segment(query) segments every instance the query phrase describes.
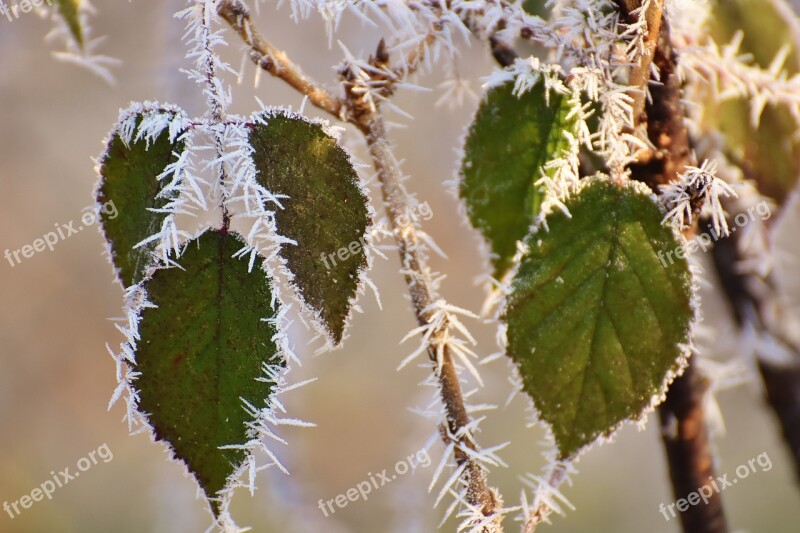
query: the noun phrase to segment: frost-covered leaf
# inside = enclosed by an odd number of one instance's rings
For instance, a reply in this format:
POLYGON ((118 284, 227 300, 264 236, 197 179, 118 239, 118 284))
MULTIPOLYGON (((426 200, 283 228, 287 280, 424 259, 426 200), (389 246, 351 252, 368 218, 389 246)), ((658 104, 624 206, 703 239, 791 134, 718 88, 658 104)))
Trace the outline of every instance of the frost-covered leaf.
MULTIPOLYGON (((208 498, 214 498, 226 485, 228 479, 245 460, 246 452, 239 449, 219 449, 224 446, 245 444, 253 435, 246 425, 253 417, 245 411, 243 400, 258 408, 264 408, 275 383, 256 380, 264 375, 263 364, 277 364, 278 350, 273 340, 276 331, 272 323, 264 320, 275 314, 270 306, 271 292, 267 276, 248 270, 248 261, 231 257, 244 246, 243 241, 230 232, 209 230, 187 246, 179 261, 182 268, 158 269, 145 283, 150 302, 158 307, 144 309, 139 328, 140 338, 136 354, 140 410, 147 414, 157 439, 167 442, 177 458, 184 462, 195 477, 208 498)), ((216 515, 219 511, 218 502, 211 500, 216 515)))
POLYGON ((522 4, 523 8, 526 12, 530 14, 544 17, 549 11, 546 5, 546 0, 524 0, 522 4))
POLYGON ((297 242, 282 246, 280 253, 291 273, 301 297, 320 317, 335 345, 341 341, 353 298, 357 292, 360 274, 367 266, 364 237, 371 222, 366 198, 360 187, 357 174, 347 154, 321 125, 281 112, 262 114, 251 131, 250 138, 254 150, 253 159, 257 169, 259 183, 275 195, 287 195, 281 201, 283 209, 277 208, 275 214, 278 233, 297 242))
MULTIPOLYGON (((800 140, 797 135, 797 123, 785 107, 767 106, 762 113, 758 127, 753 127, 751 119, 751 103, 742 98, 717 105, 709 105, 705 107, 704 119, 707 125, 722 132, 732 152, 742 165, 747 176, 757 179, 761 192, 782 202, 791 191, 800 175, 800 140)), ((710 19, 710 33, 717 43, 729 43, 739 29, 743 31, 741 54, 751 54, 756 64, 767 70, 784 47, 788 47, 788 56, 784 65, 787 74, 794 75, 800 73, 800 28, 791 7, 781 0, 717 0, 712 3, 713 10, 710 19)))
MULTIPOLYGON (((130 126, 131 116, 114 129, 109 139, 106 151, 100 159, 100 181, 97 191, 97 203, 113 202, 117 209, 111 214, 103 212, 101 216, 104 233, 111 247, 111 255, 121 281, 127 287, 141 281, 151 261, 150 256, 155 246, 155 242, 135 248, 137 244, 157 232, 165 214, 153 212, 149 209, 161 209, 169 203, 169 198, 156 196, 162 191, 162 183, 158 178, 169 164, 174 163, 184 147, 179 134, 171 141, 169 128, 165 127, 154 140, 145 135, 136 139, 144 116, 140 113, 135 118, 135 126, 125 131, 130 126), (127 145, 125 135, 131 135, 127 145)), ((164 120, 169 122, 176 116, 172 113, 165 113, 164 120)))
POLYGON ((82 26, 80 18, 80 11, 81 3, 85 0, 55 0, 58 10, 65 22, 75 42, 82 48, 84 45, 84 29, 82 26))
POLYGON ((486 98, 481 104, 466 140, 461 171, 460 195, 466 202, 467 212, 472 225, 480 230, 491 246, 494 275, 499 280, 510 267, 516 251, 516 243, 526 236, 543 199, 543 189, 535 183, 542 177, 542 167, 569 147, 562 130, 574 131, 577 121, 567 118, 572 108, 569 98, 550 91, 548 106, 544 86, 540 83, 518 98, 513 93, 513 83, 508 83, 490 90, 486 98))
POLYGON ((686 260, 675 255, 681 244, 671 228, 660 224, 664 216, 647 188, 640 184, 619 187, 604 179, 583 180, 581 187, 566 203, 572 218, 557 209, 547 217, 548 231, 542 227, 525 241, 530 251, 524 256, 511 287, 503 319, 507 325, 507 352, 519 366, 524 390, 531 396, 540 415, 552 428, 562 458, 571 458, 600 436, 612 433, 624 420, 640 418, 654 402, 679 367, 688 345, 693 317, 691 278, 686 260))

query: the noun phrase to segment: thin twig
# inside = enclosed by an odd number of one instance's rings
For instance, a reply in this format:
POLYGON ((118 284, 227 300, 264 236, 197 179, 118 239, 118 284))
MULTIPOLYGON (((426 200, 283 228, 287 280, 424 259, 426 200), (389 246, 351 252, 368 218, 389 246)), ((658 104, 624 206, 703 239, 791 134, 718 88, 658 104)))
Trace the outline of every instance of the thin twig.
MULTIPOLYGON (((488 38, 491 53, 496 62, 503 67, 507 67, 513 64, 515 60, 519 57, 516 51, 498 38, 495 34, 491 34, 488 38)), ((535 533, 536 527, 541 523, 545 521, 552 512, 552 507, 548 501, 540 501, 534 508, 529 510, 525 518, 522 528, 522 533, 535 533)), ((556 489, 568 478, 567 473, 567 467, 563 465, 557 465, 550 473, 546 481, 551 488, 556 489)), ((480 37, 480 32, 474 18, 469 18, 463 22, 470 28, 470 30, 476 37, 480 37)))
MULTIPOLYGON (((632 88, 634 127, 647 121, 645 108, 651 75, 651 68, 656 51, 663 17, 663 0, 649 0, 644 18, 647 28, 647 33, 643 41, 644 49, 640 53, 639 62, 632 67, 628 83, 632 88)), ((623 16, 628 24, 636 24, 641 17, 637 11, 642 8, 643 0, 615 0, 620 8, 623 16)))
MULTIPOLYGON (((400 181, 401 171, 386 136, 384 123, 381 114, 377 113, 361 125, 380 183, 392 230, 396 236, 405 276, 419 325, 430 324, 430 308, 439 298, 432 284, 425 258, 418 253, 418 240, 416 232, 402 229, 398 222, 408 211, 407 194, 400 181)), ((484 470, 476 460, 464 452, 463 447, 475 452, 476 446, 468 432, 463 431, 470 423, 470 418, 466 409, 459 379, 450 349, 444 344, 441 362, 435 348, 437 341, 433 340, 428 348, 430 360, 441 369, 436 373, 440 383, 441 396, 446 411, 450 439, 456 439, 456 461, 459 466, 465 464, 470 484, 467 494, 467 502, 482 509, 483 516, 491 516, 498 508, 498 496, 488 487, 484 470)), ((441 336, 444 331, 433 333, 433 339, 441 336)))
MULTIPOLYGON (((659 406, 662 433, 675 499, 682 498, 706 485, 713 476, 713 454, 703 404, 707 384, 697 371, 693 356, 683 375, 676 379, 669 388, 665 402, 659 406)), ((645 163, 632 165, 633 177, 648 184, 656 191, 660 185, 677 180, 679 175, 691 161, 689 138, 681 96, 681 83, 677 70, 677 56, 672 47, 668 22, 664 19, 660 26, 653 62, 660 74, 661 83, 651 86, 651 98, 645 106, 649 139, 657 148, 654 159, 645 163)), ((721 533, 728 530, 719 494, 715 491, 708 504, 693 506, 680 515, 684 533, 721 533)), ((642 0, 635 0, 640 6, 642 0)))
MULTIPOLYGON (((250 57, 261 68, 284 81, 309 98, 312 104, 339 119, 353 124, 364 134, 380 184, 391 227, 398 246, 407 284, 419 325, 431 324, 432 306, 441 300, 434 287, 425 256, 419 252, 419 238, 415 228, 401 222, 410 209, 409 196, 401 182, 402 175, 399 163, 393 155, 381 113, 359 103, 360 96, 348 91, 345 101, 335 98, 319 85, 304 75, 285 53, 279 51, 264 38, 255 28, 247 8, 238 0, 224 0, 220 3, 219 14, 242 38, 251 50, 250 57)), ((465 468, 464 480, 468 483, 466 502, 487 517, 497 516, 491 531, 501 532, 502 515, 497 513, 502 505, 500 496, 487 485, 485 469, 468 451, 476 452, 478 448, 469 429, 472 421, 467 410, 453 355, 444 338, 447 334, 448 323, 432 334, 427 350, 433 363, 449 429, 443 437, 447 445, 455 441, 455 459, 457 464, 465 468)), ((422 59, 420 48, 410 58, 412 66, 416 67, 422 59)), ((382 61, 386 59, 379 46, 378 60, 382 61)))
POLYGON ((691 154, 688 129, 685 122, 685 114, 681 96, 681 80, 677 68, 677 55, 671 45, 669 23, 665 19, 660 27, 657 45, 653 58, 653 63, 659 72, 660 82, 652 84, 650 88, 650 100, 646 103, 645 110, 647 118, 647 131, 649 139, 656 149, 649 160, 640 160, 631 167, 635 178, 648 184, 654 191, 658 191, 658 187, 675 180, 691 161, 691 154))
MULTIPOLYGON (((551 503, 547 501, 541 501, 538 505, 528 512, 522 529, 522 533, 534 533, 538 525, 547 520, 549 515, 552 514, 553 510, 551 503)), ((546 481, 551 488, 556 489, 565 481, 568 479, 567 472, 567 466, 562 464, 557 464, 552 470, 546 481)))
POLYGON ((253 24, 249 11, 245 5, 238 0, 221 1, 218 10, 221 17, 235 30, 250 49, 250 58, 258 66, 272 75, 281 79, 308 98, 313 105, 339 119, 343 108, 343 102, 329 93, 325 88, 317 84, 304 74, 300 68, 288 58, 285 52, 278 49, 263 37, 253 24))

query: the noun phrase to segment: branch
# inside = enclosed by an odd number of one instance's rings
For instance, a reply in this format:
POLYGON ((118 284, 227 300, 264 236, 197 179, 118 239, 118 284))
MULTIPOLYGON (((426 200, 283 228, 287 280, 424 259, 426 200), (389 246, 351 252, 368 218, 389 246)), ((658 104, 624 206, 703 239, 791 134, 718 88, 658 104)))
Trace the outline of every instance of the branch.
MULTIPOLYGON (((693 356, 683 375, 676 379, 669 388, 665 402, 659 406, 662 433, 675 499, 683 498, 707 484, 710 476, 713 480, 713 455, 703 405, 707 384, 697 371, 693 356)), ((677 56, 671 45, 670 30, 667 20, 661 20, 656 47, 653 56, 653 63, 660 73, 660 82, 650 88, 651 99, 645 106, 648 137, 657 150, 651 160, 631 165, 634 179, 641 180, 657 191, 659 186, 673 182, 691 161, 689 138, 681 96, 681 82, 677 67, 677 56)), ((692 507, 680 515, 684 533, 721 533, 728 530, 720 496, 715 492, 707 504, 692 507)), ((641 6, 642 0, 626 0, 621 3, 624 16, 630 16, 634 12, 628 9, 632 3, 641 6)), ((694 232, 691 228, 686 233, 694 232)))
MULTIPOLYGON (((538 525, 548 520, 549 515, 554 512, 553 503, 550 498, 542 498, 537 505, 532 509, 524 509, 525 520, 522 529, 522 533, 534 533, 538 525)), ((564 463, 556 463, 551 469, 546 478, 542 481, 546 486, 544 490, 556 494, 558 498, 563 498, 558 491, 558 487, 568 479, 568 473, 570 466, 564 463)), ((542 489, 541 484, 539 489, 542 489)))
POLYGON ((785 64, 789 56, 788 47, 776 56, 768 68, 763 68, 754 62, 751 57, 741 51, 741 47, 744 34, 739 32, 729 44, 718 46, 712 39, 702 46, 687 47, 682 56, 682 67, 709 85, 716 100, 720 102, 737 98, 749 101, 751 110, 750 120, 753 125, 758 125, 762 113, 767 106, 785 105, 795 121, 800 122, 800 74, 794 74, 790 76, 786 73, 785 64))
POLYGON ((220 16, 233 28, 250 48, 250 58, 258 66, 272 75, 281 79, 298 91, 308 97, 313 105, 339 119, 343 108, 343 102, 329 93, 325 88, 317 84, 307 77, 296 64, 292 62, 284 52, 276 48, 267 41, 255 27, 248 9, 240 0, 223 0, 219 5, 218 11, 220 16))
MULTIPOLYGON (((425 258, 419 252, 419 241, 416 231, 405 228, 398 223, 410 207, 407 201, 408 196, 400 181, 401 171, 387 139, 383 119, 378 112, 359 125, 364 132, 381 187, 392 230, 396 236, 406 281, 419 325, 423 326, 431 323, 432 308, 439 298, 432 284, 425 258)), ((448 325, 444 324, 433 336, 428 348, 428 354, 434 366, 440 385, 440 392, 447 416, 449 436, 444 436, 445 444, 454 439, 456 446, 455 458, 459 467, 465 465, 469 483, 467 502, 472 506, 480 508, 483 515, 487 517, 492 516, 501 506, 497 495, 487 486, 485 473, 480 463, 464 450, 477 451, 477 447, 469 432, 465 431, 471 422, 467 411, 452 354, 446 340, 448 325), (437 355, 437 348, 442 350, 437 355)))
MULTIPOLYGON (((400 164, 393 155, 383 119, 374 102, 365 103, 364 94, 353 91, 354 84, 348 77, 349 72, 345 69, 340 73, 346 92, 345 100, 335 99, 323 88, 301 73, 300 69, 283 53, 270 44, 255 28, 247 8, 238 0, 222 0, 218 12, 242 38, 251 50, 250 57, 258 66, 284 81, 309 98, 312 104, 339 119, 353 124, 364 134, 380 184, 391 227, 399 249, 403 270, 419 326, 433 326, 435 311, 447 306, 437 293, 416 227, 405 224, 404 220, 411 207, 408 194, 402 184, 400 164)), ((446 415, 447 431, 442 433, 446 445, 454 444, 454 454, 457 465, 465 469, 462 478, 467 486, 465 502, 483 516, 480 523, 485 531, 501 532, 502 502, 498 494, 487 485, 485 469, 477 458, 480 452, 470 429, 474 424, 467 410, 450 343, 453 335, 449 320, 445 319, 430 333, 427 351, 433 365, 446 415)), ((391 85, 399 79, 387 75, 385 47, 381 44, 372 64, 382 86, 380 93, 391 94, 391 85)), ((413 69, 421 60, 422 46, 409 57, 413 69)))
POLYGON ((660 27, 656 50, 653 59, 653 63, 660 73, 660 82, 653 84, 650 88, 651 97, 645 107, 647 118, 647 129, 649 140, 657 148, 649 159, 641 160, 630 166, 635 179, 647 183, 654 191, 658 191, 658 187, 674 181, 691 161, 691 153, 688 129, 686 126, 684 109, 681 99, 681 81, 677 66, 677 55, 671 46, 669 25, 665 19, 660 27))
MULTIPOLYGON (((714 460, 703 410, 703 399, 708 384, 697 372, 694 358, 691 359, 683 375, 672 383, 665 402, 659 407, 662 437, 665 447, 675 499, 685 498, 690 494, 707 485, 714 477, 713 464, 714 460)), ((690 506, 685 512, 680 513, 684 533, 722 533, 728 531, 720 494, 716 491, 710 491, 713 493, 706 504, 690 506)))
MULTIPOLYGON (((553 511, 552 503, 545 498, 538 502, 534 502, 534 508, 524 510, 525 517, 522 529, 522 533, 535 533, 536 527, 546 520, 553 511)), ((491 53, 496 62, 502 67, 510 67, 519 56, 515 50, 492 33, 488 38, 491 53)), ((558 489, 562 483, 568 479, 568 466, 564 464, 556 464, 543 481, 547 486, 547 490, 558 493, 558 489)), ((474 17, 469 17, 464 22, 473 34, 477 37, 481 37, 480 27, 474 17)), ((498 28, 502 27, 502 23, 498 28)))
POLYGON ((639 61, 631 70, 628 84, 633 88, 630 92, 633 101, 633 109, 634 125, 636 126, 647 121, 645 109, 651 74, 651 68, 657 48, 663 17, 663 0, 615 0, 632 31, 646 31, 642 44, 643 49, 639 51, 639 61), (639 11, 646 6, 644 15, 639 11))

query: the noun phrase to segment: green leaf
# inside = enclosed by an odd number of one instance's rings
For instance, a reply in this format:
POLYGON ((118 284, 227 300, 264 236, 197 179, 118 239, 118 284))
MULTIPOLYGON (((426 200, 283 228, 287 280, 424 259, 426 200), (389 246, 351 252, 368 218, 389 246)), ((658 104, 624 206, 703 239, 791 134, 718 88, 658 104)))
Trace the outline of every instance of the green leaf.
MULTIPOLYGON (((141 138, 126 145, 121 136, 120 129, 116 128, 109 139, 106 151, 100 160, 100 181, 97 191, 97 200, 99 204, 113 203, 116 209, 100 213, 105 236, 111 247, 111 255, 119 276, 124 286, 128 287, 142 280, 146 269, 152 262, 150 257, 156 243, 134 248, 137 244, 158 231, 161 223, 166 215, 162 213, 155 213, 148 210, 163 208, 171 199, 163 197, 156 198, 163 186, 157 178, 167 166, 177 160, 177 153, 183 151, 185 145, 181 140, 170 141, 169 128, 165 128, 154 141, 141 138)), ((143 114, 139 113, 136 117, 136 132, 142 122, 143 114)), ((170 118, 175 118, 176 113, 167 113, 170 118)))
POLYGON ((288 196, 280 201, 284 209, 276 209, 277 230, 282 235, 295 241, 297 245, 283 245, 280 252, 294 278, 298 291, 304 302, 316 312, 335 344, 341 343, 347 318, 358 287, 360 273, 368 266, 364 249, 366 232, 371 223, 367 199, 359 186, 358 176, 347 154, 320 125, 282 112, 259 114, 250 133, 250 141, 254 149, 253 159, 257 169, 259 183, 274 194, 288 196))
POLYGON ((546 0, 524 0, 522 4, 523 8, 526 13, 539 16, 544 17, 550 12, 546 5, 546 0))
POLYGON ((55 0, 58 7, 58 11, 64 19, 76 43, 82 48, 84 47, 84 30, 81 24, 80 17, 80 9, 82 0, 55 0))
MULTIPOLYGON (((177 458, 184 462, 208 498, 214 498, 226 485, 227 479, 245 460, 247 452, 237 449, 220 449, 221 446, 246 444, 251 436, 246 425, 253 418, 244 410, 243 399, 257 408, 264 408, 275 383, 256 380, 264 375, 262 365, 279 363, 273 337, 276 333, 274 326, 263 319, 273 316, 270 286, 266 276, 248 272, 248 262, 231 257, 245 244, 236 235, 222 231, 210 230, 189 244, 179 260, 181 268, 159 269, 145 282, 149 300, 157 307, 143 309, 139 328, 140 339, 136 354, 136 370, 142 374, 136 382, 139 389, 139 409, 147 414, 157 439, 167 442, 177 458)), ((211 500, 215 514, 219 513, 218 501, 211 500)))
POLYGON ((682 244, 671 229, 661 224, 663 213, 654 202, 651 191, 641 184, 618 187, 606 179, 591 178, 582 182, 581 190, 565 202, 572 218, 557 209, 545 219, 550 230, 540 229, 525 240, 530 250, 523 258, 513 281, 504 316, 507 327, 507 352, 518 364, 525 392, 531 396, 542 418, 551 426, 562 458, 570 458, 602 435, 610 435, 624 420, 640 418, 652 406, 679 367, 688 345, 693 317, 691 278, 686 260, 674 255, 682 244))
MULTIPOLYGON (((718 129, 723 133, 734 158, 741 164, 747 176, 758 180, 760 191, 782 203, 794 187, 800 174, 800 140, 796 137, 797 124, 786 107, 766 106, 757 129, 752 126, 749 101, 738 99, 718 104, 712 101, 705 107, 704 122, 709 129, 718 129)), ((789 54, 784 68, 790 76, 800 73, 800 28, 791 7, 778 0, 717 0, 712 4, 713 13, 709 20, 711 36, 720 44, 726 44, 732 40, 737 31, 743 30, 742 53, 751 54, 757 65, 767 69, 784 46, 789 46, 789 54)))
POLYGON ((513 94, 513 82, 489 90, 487 97, 480 106, 466 140, 461 171, 460 195, 466 202, 468 216, 473 226, 481 231, 491 247, 495 278, 500 279, 511 266, 516 250, 516 243, 527 235, 543 199, 543 191, 534 183, 542 177, 542 167, 568 147, 563 134, 564 129, 575 133, 576 121, 567 118, 572 108, 569 98, 551 92, 549 106, 541 82, 519 98, 513 94))

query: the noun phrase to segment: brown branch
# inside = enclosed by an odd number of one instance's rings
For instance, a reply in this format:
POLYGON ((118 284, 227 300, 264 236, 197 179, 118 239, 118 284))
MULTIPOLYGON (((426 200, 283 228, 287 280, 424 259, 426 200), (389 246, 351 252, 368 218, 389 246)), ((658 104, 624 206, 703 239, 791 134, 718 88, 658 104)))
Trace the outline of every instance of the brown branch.
MULTIPOLYGON (((712 450, 703 405, 707 384, 697 371, 695 361, 691 358, 684 374, 675 380, 670 387, 665 401, 658 409, 674 497, 679 500, 707 485, 714 475, 712 450)), ((659 186, 677 180, 679 175, 692 160, 684 109, 681 100, 681 83, 677 70, 677 56, 671 45, 669 23, 663 19, 658 28, 658 37, 653 55, 653 63, 660 73, 660 83, 654 83, 650 88, 651 99, 645 105, 648 138, 657 149, 650 159, 631 165, 633 178, 648 184, 656 192, 659 186)), ((706 504, 691 506, 680 514, 684 533, 722 533, 728 530, 719 493, 715 492, 706 504)), ((631 17, 631 11, 641 5, 641 0, 618 0, 624 17, 631 17)), ((650 78, 649 65, 646 72, 648 83, 650 78)), ((648 18, 648 26, 656 26, 648 18)), ((659 17, 663 17, 659 4, 659 17)))
MULTIPOLYGON (((632 67, 628 83, 632 88, 634 127, 647 121, 648 116, 645 112, 647 92, 651 75, 651 68, 657 48, 663 17, 663 0, 651 0, 645 16, 647 27, 647 33, 644 39, 644 49, 639 58, 639 62, 632 67)), ((642 6, 642 0, 615 0, 624 18, 628 24, 636 24, 641 16, 633 13, 642 6)))
MULTIPOLYGON (((750 325, 760 333, 768 333, 793 354, 792 361, 785 364, 774 363, 757 353, 757 363, 763 382, 767 402, 776 416, 782 432, 785 443, 794 461, 796 475, 800 481, 800 352, 795 345, 774 332, 769 331, 768 321, 764 314, 765 301, 750 289, 752 285, 748 275, 736 268, 745 259, 739 251, 740 231, 720 240, 714 245, 713 254, 714 263, 723 292, 731 305, 736 320, 740 327, 750 325)), ((760 280, 770 286, 772 280, 760 280)))
MULTIPOLYGON (((683 375, 672 383, 665 402, 659 407, 662 437, 665 447, 675 500, 685 499, 691 494, 709 485, 714 478, 713 455, 703 410, 703 397, 706 393, 707 383, 698 373, 692 357, 683 375)), ((722 533, 728 531, 720 495, 717 491, 706 489, 711 495, 707 502, 696 505, 690 505, 686 511, 680 513, 683 531, 687 533, 722 533)))
MULTIPOLYGON (((238 0, 224 0, 219 7, 220 16, 238 33, 251 50, 250 58, 261 68, 284 81, 309 98, 312 104, 341 120, 353 124, 364 134, 380 184, 391 227, 398 246, 408 288, 419 325, 430 325, 433 312, 432 306, 441 299, 433 286, 426 258, 420 251, 421 247, 416 229, 401 222, 411 208, 408 195, 401 183, 402 174, 399 163, 393 155, 381 113, 365 105, 360 95, 354 93, 346 71, 340 72, 346 93, 344 101, 334 98, 323 88, 305 76, 286 54, 277 50, 255 28, 247 8, 238 0)), ((445 323, 431 335, 428 351, 437 378, 447 421, 447 431, 442 431, 445 444, 455 443, 455 460, 459 467, 464 467, 464 479, 467 483, 466 500, 469 505, 479 509, 486 518, 496 515, 491 531, 501 532, 502 514, 495 514, 502 508, 502 501, 496 491, 488 486, 484 467, 467 451, 479 451, 469 428, 471 421, 466 406, 453 356, 446 341, 449 325, 445 323)), ((373 61, 380 71, 391 72, 386 65, 388 58, 382 43, 373 61)), ((414 69, 422 59, 422 48, 414 51, 409 59, 414 69)), ((382 93, 391 95, 391 86, 397 79, 390 76, 379 80, 388 84, 382 93)))
MULTIPOLYGON (((431 323, 431 305, 439 298, 432 286, 425 258, 420 254, 416 232, 404 230, 397 223, 408 211, 407 194, 400 181, 401 171, 387 139, 383 120, 380 114, 375 114, 358 125, 364 133, 381 186, 384 202, 389 215, 390 227, 396 236, 407 284, 418 323, 424 325, 431 323)), ((442 434, 447 445, 454 439, 457 445, 455 456, 458 466, 466 465, 469 483, 467 501, 470 505, 479 507, 485 516, 491 516, 501 506, 497 495, 486 484, 485 472, 479 463, 460 448, 476 451, 477 447, 469 434, 464 432, 470 421, 465 405, 460 383, 450 349, 441 337, 445 332, 446 324, 440 331, 433 334, 428 350, 429 356, 435 367, 441 364, 441 369, 437 373, 440 383, 440 390, 447 417, 449 435, 442 434), (442 355, 437 355, 437 345, 442 347, 442 355)))
POLYGON ((669 25, 665 19, 660 28, 657 47, 652 61, 660 73, 660 83, 654 83, 650 88, 651 99, 646 103, 647 129, 649 140, 656 148, 649 159, 639 161, 631 167, 635 179, 645 182, 656 192, 659 186, 674 181, 691 161, 691 154, 688 130, 686 126, 684 109, 681 99, 681 82, 677 69, 677 56, 671 45, 669 25))
POLYGON ((239 35, 250 48, 250 58, 258 66, 272 75, 281 79, 308 98, 312 104, 339 119, 343 108, 343 102, 329 93, 325 88, 317 84, 305 75, 297 65, 290 60, 286 54, 269 43, 254 26, 249 11, 245 5, 238 0, 222 1, 218 10, 219 14, 239 35))

